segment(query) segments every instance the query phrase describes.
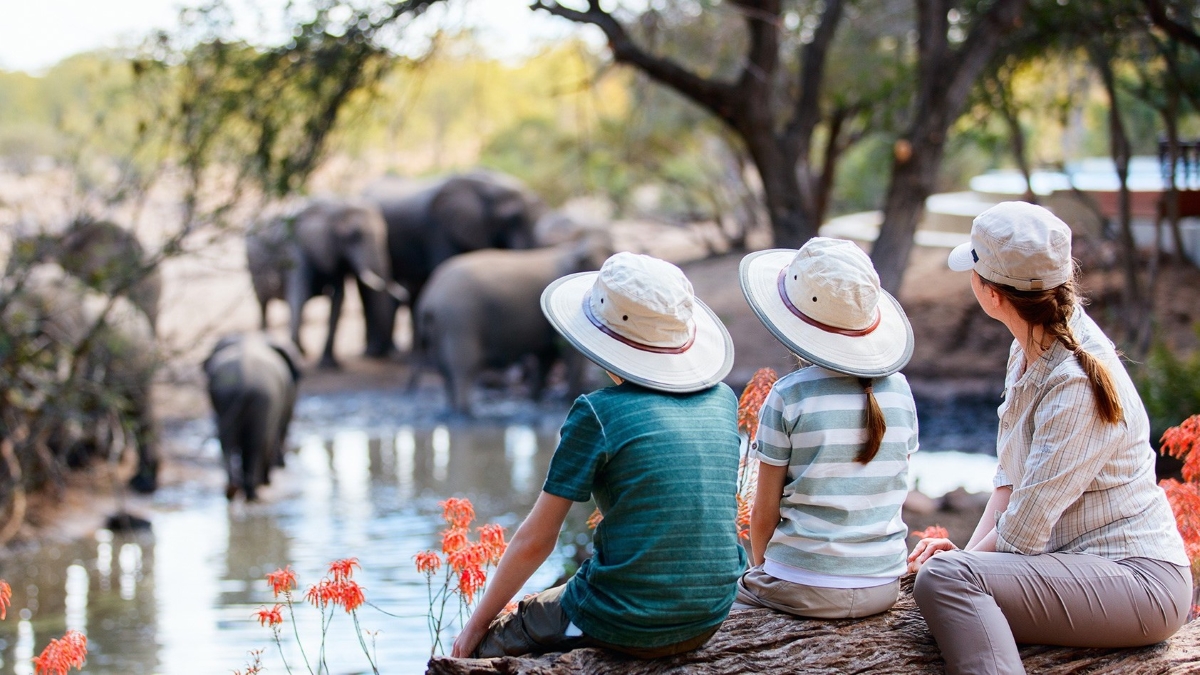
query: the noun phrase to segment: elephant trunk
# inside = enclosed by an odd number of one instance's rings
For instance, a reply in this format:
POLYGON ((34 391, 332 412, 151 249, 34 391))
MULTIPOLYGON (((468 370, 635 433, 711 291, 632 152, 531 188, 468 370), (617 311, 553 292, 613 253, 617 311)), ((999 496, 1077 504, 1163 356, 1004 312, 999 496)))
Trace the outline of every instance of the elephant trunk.
POLYGON ((406 289, 394 281, 386 281, 376 273, 366 267, 356 271, 356 274, 366 287, 378 292, 385 292, 396 300, 401 303, 407 303, 409 300, 409 295, 406 289))

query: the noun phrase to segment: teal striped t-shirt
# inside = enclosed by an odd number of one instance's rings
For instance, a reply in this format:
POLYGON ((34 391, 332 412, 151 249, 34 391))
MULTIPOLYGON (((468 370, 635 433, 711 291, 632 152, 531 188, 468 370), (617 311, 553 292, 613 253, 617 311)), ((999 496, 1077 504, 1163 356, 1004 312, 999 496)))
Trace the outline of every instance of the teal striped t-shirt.
POLYGON ((808 366, 777 380, 760 411, 760 425, 751 451, 766 464, 789 467, 780 503, 781 518, 764 554, 768 560, 820 574, 862 577, 896 578, 906 573, 907 531, 900 512, 907 494, 908 456, 918 450, 916 409, 907 380, 899 373, 873 380, 873 392, 884 414, 887 429, 875 459, 865 465, 854 461, 868 436, 864 424, 866 397, 858 379, 817 366, 808 366))
POLYGON ((736 397, 724 383, 691 395, 656 392, 628 382, 578 397, 568 415, 543 488, 548 493, 578 502, 594 498, 604 517, 593 536, 594 553, 568 582, 561 604, 573 623, 589 636, 622 647, 655 648, 693 638, 724 621, 736 593, 736 582, 745 566, 745 553, 737 542, 735 499, 740 443, 736 425, 736 397))

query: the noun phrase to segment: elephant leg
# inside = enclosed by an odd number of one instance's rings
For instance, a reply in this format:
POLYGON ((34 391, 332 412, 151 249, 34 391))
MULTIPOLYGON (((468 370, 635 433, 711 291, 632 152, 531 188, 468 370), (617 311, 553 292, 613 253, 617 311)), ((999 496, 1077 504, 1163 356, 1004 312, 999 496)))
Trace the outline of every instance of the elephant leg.
POLYGON ((308 268, 307 264, 302 261, 292 266, 287 284, 287 299, 290 313, 289 322, 289 332, 291 339, 301 354, 305 354, 300 338, 300 328, 302 324, 302 316, 303 306, 309 298, 312 284, 312 272, 308 268))
POLYGON ((339 367, 334 354, 334 343, 345 293, 345 283, 343 279, 334 283, 332 287, 328 332, 323 354, 319 364, 321 368, 334 369, 339 367))
POLYGON ((531 398, 536 401, 540 400, 546 388, 546 383, 550 372, 557 358, 556 350, 550 349, 537 354, 535 368, 530 386, 531 398))
POLYGON ((471 339, 454 339, 458 336, 443 336, 439 351, 439 367, 444 378, 449 405, 454 413, 465 416, 471 416, 471 393, 482 362, 481 347, 471 339))
POLYGON ((588 362, 579 351, 572 347, 566 346, 561 349, 562 354, 566 367, 567 390, 568 398, 572 400, 584 392, 584 378, 588 362))
POLYGON ((222 391, 218 390, 209 392, 216 415, 218 435, 222 450, 222 458, 227 477, 226 498, 231 501, 241 487, 241 469, 243 453, 241 427, 244 421, 242 414, 243 402, 240 395, 236 392, 222 391))
MULTIPOLYGON (((139 390, 132 395, 133 432, 137 447, 138 463, 136 472, 130 481, 130 487, 138 493, 152 493, 157 487, 157 477, 160 461, 156 424, 154 420, 149 391, 139 390)), ((150 385, 147 381, 146 388, 150 385)))
POLYGON ((355 278, 362 304, 366 328, 366 341, 365 356, 372 358, 386 358, 397 350, 392 338, 392 331, 394 327, 394 315, 398 303, 386 293, 369 288, 361 279, 355 278))
POLYGON ((264 473, 267 469, 267 453, 269 452, 272 430, 265 405, 256 397, 248 412, 252 413, 246 423, 242 427, 240 437, 242 451, 241 480, 247 501, 255 501, 257 497, 257 489, 264 481, 264 473))
POLYGON ((269 299, 260 299, 260 330, 266 331, 268 327, 267 320, 267 312, 269 299))

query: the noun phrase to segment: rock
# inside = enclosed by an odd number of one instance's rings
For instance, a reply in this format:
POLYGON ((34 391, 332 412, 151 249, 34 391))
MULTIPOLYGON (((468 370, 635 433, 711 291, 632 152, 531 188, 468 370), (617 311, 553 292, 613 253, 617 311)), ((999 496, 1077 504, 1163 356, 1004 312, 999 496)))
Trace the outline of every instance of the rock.
MULTIPOLYGON (((864 619, 834 620, 800 619, 766 609, 735 610, 709 642, 698 650, 671 658, 641 661, 602 649, 590 648, 538 656, 476 659, 431 658, 426 673, 432 675, 528 674, 533 675, 611 673, 638 674, 688 672, 708 675, 779 672, 840 674, 850 672, 906 675, 943 672, 943 663, 938 649, 911 597, 913 574, 902 579, 901 598, 891 611, 864 619)), ((1026 670, 1032 673, 1122 672, 1142 675, 1196 672, 1200 661, 1200 621, 1193 621, 1166 642, 1144 648, 1116 650, 1029 646, 1020 649, 1026 670)))
POLYGON ((990 499, 991 493, 978 493, 968 492, 960 487, 946 494, 942 499, 942 510, 957 512, 973 512, 982 509, 990 499))
POLYGON ((937 511, 939 506, 936 500, 918 491, 914 490, 909 492, 903 505, 905 510, 918 515, 930 515, 937 511))

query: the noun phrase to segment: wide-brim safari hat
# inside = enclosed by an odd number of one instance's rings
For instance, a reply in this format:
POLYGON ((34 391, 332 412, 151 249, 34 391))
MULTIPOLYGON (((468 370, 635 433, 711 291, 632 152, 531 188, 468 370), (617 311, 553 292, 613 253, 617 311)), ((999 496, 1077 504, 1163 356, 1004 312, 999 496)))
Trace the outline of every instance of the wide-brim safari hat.
POLYGON ((551 283, 541 295, 541 309, 554 328, 589 359, 619 377, 651 389, 674 393, 701 391, 720 382, 732 369, 734 351, 731 337, 714 312, 695 297, 690 283, 679 267, 653 257, 629 253, 618 253, 608 259, 598 272, 584 272, 565 276, 551 283))
POLYGON ((882 377, 898 372, 912 357, 914 340, 910 323, 898 301, 879 286, 878 276, 866 254, 854 242, 818 237, 811 240, 800 249, 775 249, 756 252, 745 256, 739 267, 741 288, 750 306, 771 333, 790 350, 805 360, 841 373, 862 377, 882 377))

